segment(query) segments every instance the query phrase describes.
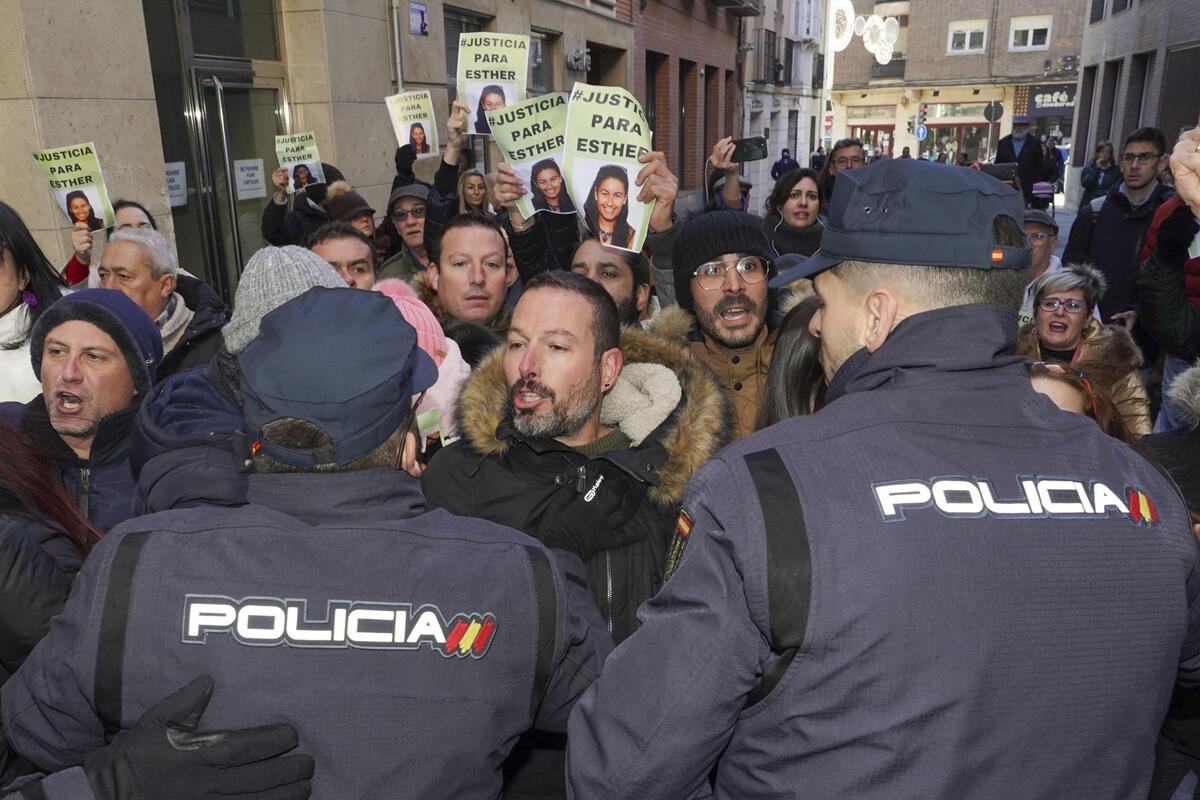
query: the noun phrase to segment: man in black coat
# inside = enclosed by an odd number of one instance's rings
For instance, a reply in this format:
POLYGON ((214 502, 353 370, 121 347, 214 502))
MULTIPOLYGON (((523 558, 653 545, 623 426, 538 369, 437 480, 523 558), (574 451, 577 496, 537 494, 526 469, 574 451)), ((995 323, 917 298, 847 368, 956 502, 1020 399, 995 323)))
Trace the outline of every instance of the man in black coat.
POLYGON ((1019 115, 1013 117, 1012 132, 999 140, 994 163, 1015 163, 1027 208, 1032 200, 1032 188, 1041 167, 1041 148, 1036 138, 1029 135, 1029 124, 1028 117, 1019 115))

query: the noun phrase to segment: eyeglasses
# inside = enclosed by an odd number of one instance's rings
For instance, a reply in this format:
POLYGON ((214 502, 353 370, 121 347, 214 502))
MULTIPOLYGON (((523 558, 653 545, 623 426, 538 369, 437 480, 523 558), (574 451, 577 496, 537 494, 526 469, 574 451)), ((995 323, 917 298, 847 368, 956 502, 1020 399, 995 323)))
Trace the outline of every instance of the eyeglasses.
POLYGON ((1073 377, 1079 381, 1088 393, 1093 419, 1099 419, 1094 389, 1084 373, 1076 367, 1054 362, 1034 362, 1031 366, 1031 372, 1042 371, 1049 374, 1073 377))
POLYGON ((397 222, 403 222, 410 215, 415 219, 419 220, 424 218, 426 213, 426 207, 416 207, 408 210, 402 209, 398 209, 391 215, 393 220, 397 222))
POLYGON ((865 160, 863 156, 854 156, 850 157, 839 157, 833 162, 840 167, 847 167, 853 165, 861 165, 865 163, 865 160))
POLYGON ((1142 153, 1125 153, 1121 155, 1121 160, 1127 164, 1132 164, 1135 162, 1139 162, 1143 164, 1147 164, 1161 157, 1160 153, 1152 153, 1144 152, 1142 153))
POLYGON ((1045 232, 1037 232, 1035 233, 1028 234, 1028 238, 1033 242, 1042 242, 1057 234, 1045 232))
POLYGON ((1053 312, 1058 310, 1061 305, 1068 314, 1077 314, 1081 313, 1087 308, 1084 302, 1074 298, 1069 298, 1064 300, 1056 297, 1045 297, 1038 300, 1038 305, 1041 310, 1048 312, 1053 312))
POLYGON ((723 264, 719 262, 707 262, 700 265, 693 274, 702 289, 710 291, 720 290, 723 286, 729 269, 735 268, 741 280, 746 284, 753 285, 760 283, 766 279, 769 271, 769 264, 762 258, 755 256, 741 257, 735 264, 723 264))

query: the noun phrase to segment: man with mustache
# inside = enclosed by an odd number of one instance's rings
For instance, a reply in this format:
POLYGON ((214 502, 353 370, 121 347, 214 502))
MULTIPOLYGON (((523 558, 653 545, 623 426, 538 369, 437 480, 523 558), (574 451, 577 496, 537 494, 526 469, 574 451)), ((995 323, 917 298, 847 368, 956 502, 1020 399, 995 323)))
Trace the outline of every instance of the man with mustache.
POLYGON ((771 247, 755 216, 732 210, 716 210, 694 217, 677 236, 672 254, 676 299, 680 307, 695 315, 698 329, 688 344, 694 356, 715 371, 719 381, 732 398, 735 414, 734 437, 741 437, 752 430, 777 335, 765 325, 768 308, 768 276, 772 268, 771 247))
MULTIPOLYGON (((427 504, 463 516, 481 517, 525 531, 551 547, 573 551, 584 560, 588 582, 610 634, 619 643, 637 628, 636 609, 662 586, 684 487, 692 473, 725 442, 729 425, 727 401, 712 376, 682 346, 634 327, 621 328, 615 303, 603 287, 584 276, 555 270, 532 277, 515 308, 504 345, 477 367, 459 397, 461 440, 440 450, 421 478, 427 504)), ((564 792, 560 742, 519 751, 505 797, 562 796, 564 792)))

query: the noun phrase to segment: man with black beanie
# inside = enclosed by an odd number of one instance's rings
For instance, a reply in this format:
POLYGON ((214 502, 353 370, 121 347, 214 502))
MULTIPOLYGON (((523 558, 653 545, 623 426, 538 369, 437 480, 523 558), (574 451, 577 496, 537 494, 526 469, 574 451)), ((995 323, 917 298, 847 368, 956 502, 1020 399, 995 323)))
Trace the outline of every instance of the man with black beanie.
POLYGON ((673 257, 675 295, 680 308, 695 315, 698 331, 693 331, 689 345, 693 355, 712 369, 731 398, 735 412, 734 437, 739 437, 752 431, 777 335, 766 324, 769 302, 767 279, 772 270, 772 251, 757 217, 738 211, 716 210, 696 216, 686 224, 674 242, 673 257))

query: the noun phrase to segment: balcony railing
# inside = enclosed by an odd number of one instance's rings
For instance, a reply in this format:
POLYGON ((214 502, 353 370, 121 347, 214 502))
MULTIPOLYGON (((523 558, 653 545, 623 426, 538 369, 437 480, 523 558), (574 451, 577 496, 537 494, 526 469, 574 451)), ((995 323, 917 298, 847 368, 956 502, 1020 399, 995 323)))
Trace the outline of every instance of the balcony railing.
POLYGON ((894 58, 886 64, 881 65, 876 62, 871 63, 870 74, 871 79, 897 78, 903 78, 905 74, 906 59, 902 58, 894 58))
POLYGON ((724 8, 728 14, 741 17, 758 16, 762 15, 762 0, 709 0, 713 5, 719 8, 724 8))

